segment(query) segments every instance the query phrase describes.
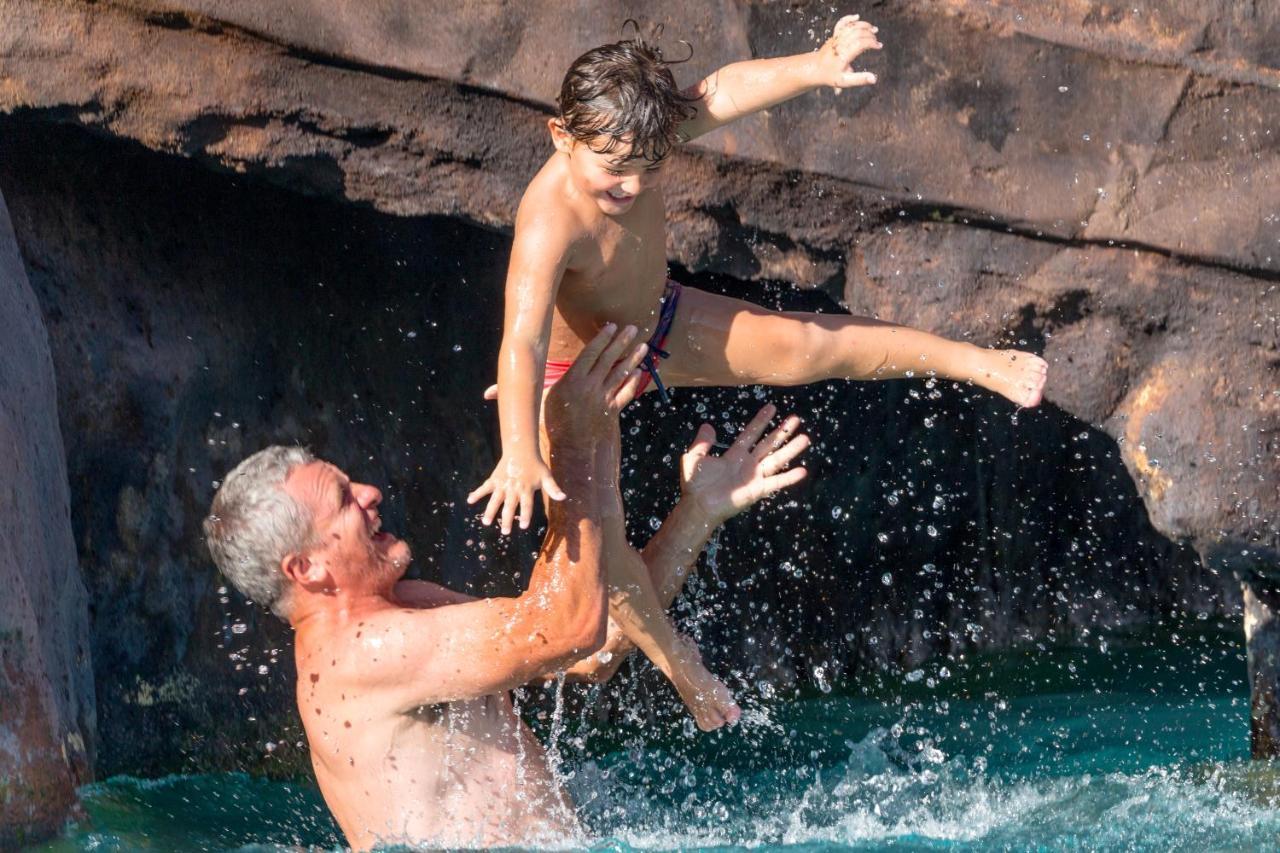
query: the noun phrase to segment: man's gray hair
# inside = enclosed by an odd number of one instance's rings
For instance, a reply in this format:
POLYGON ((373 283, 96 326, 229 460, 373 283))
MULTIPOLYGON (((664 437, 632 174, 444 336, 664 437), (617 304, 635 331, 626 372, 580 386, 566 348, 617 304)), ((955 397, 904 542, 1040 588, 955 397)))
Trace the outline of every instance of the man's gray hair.
POLYGON ((280 562, 289 554, 303 551, 313 541, 313 521, 310 511, 283 490, 285 480, 293 468, 315 461, 315 457, 303 447, 271 446, 245 459, 227 475, 214 497, 209 515, 203 524, 207 543, 216 565, 238 590, 251 600, 268 607, 278 616, 286 618, 284 597, 286 588, 280 562))

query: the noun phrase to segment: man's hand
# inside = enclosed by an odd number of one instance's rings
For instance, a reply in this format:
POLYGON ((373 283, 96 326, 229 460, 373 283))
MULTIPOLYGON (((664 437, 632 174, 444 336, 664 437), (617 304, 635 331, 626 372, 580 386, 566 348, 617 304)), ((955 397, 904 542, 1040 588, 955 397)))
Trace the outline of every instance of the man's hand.
POLYGON ((616 421, 620 411, 636 398, 642 374, 637 370, 648 348, 643 343, 627 351, 638 330, 630 325, 616 331, 615 324, 609 323, 588 343, 562 378, 553 386, 544 403, 544 416, 549 437, 554 447, 557 442, 594 445, 616 421))
POLYGON ((803 467, 790 467, 791 463, 811 444, 807 435, 795 435, 801 420, 792 414, 762 442, 761 437, 777 410, 770 403, 762 408, 722 456, 710 456, 717 435, 711 424, 703 424, 681 461, 681 486, 683 498, 691 501, 704 513, 713 527, 720 524, 763 498, 803 480, 807 473, 803 467))
POLYGON ((819 79, 817 85, 834 86, 837 92, 847 88, 871 85, 878 81, 873 73, 852 70, 852 62, 866 50, 877 50, 883 47, 876 35, 878 29, 868 22, 860 20, 856 14, 842 17, 836 24, 832 35, 819 51, 819 79))

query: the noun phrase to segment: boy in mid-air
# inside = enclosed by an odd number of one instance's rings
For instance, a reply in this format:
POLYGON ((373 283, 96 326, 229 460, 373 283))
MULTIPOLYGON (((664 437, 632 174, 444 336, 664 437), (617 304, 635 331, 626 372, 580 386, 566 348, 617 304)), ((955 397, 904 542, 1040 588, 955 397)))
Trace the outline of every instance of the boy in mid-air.
MULTIPOLYGON (((500 351, 497 389, 503 454, 492 475, 467 498, 470 504, 488 496, 484 523, 500 518, 502 532, 530 524, 537 489, 552 501, 564 498, 548 467, 539 425, 542 392, 561 376, 584 346, 606 322, 636 326, 636 340, 647 340, 643 381, 664 396, 670 386, 797 385, 835 378, 867 380, 931 375, 980 385, 1026 408, 1039 404, 1046 373, 1045 361, 1025 352, 985 349, 906 327, 855 316, 771 311, 749 303, 683 286, 667 279, 662 167, 672 148, 739 118, 821 86, 845 88, 875 84, 875 75, 850 67, 862 52, 881 48, 875 26, 846 15, 820 50, 795 56, 739 62, 725 66, 686 91, 679 90, 659 51, 640 37, 592 49, 573 63, 561 87, 558 116, 548 122, 555 151, 529 185, 519 206, 505 295, 505 329, 500 351)), ((738 710, 725 686, 702 666, 696 650, 674 630, 656 596, 642 561, 628 545, 621 518, 606 530, 612 620, 672 681, 701 728, 710 729, 737 719, 738 710)), ((608 452, 620 458, 620 436, 608 452)))

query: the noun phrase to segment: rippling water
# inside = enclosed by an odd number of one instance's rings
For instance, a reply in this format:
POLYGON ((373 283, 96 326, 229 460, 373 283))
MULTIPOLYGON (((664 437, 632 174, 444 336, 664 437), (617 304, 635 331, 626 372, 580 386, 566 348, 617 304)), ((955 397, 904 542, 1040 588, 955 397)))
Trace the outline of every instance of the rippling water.
MULTIPOLYGON (((1237 630, 1198 623, 1152 642, 1053 650, 1035 648, 962 662, 947 661, 824 693, 750 700, 744 724, 727 733, 686 738, 678 724, 605 730, 570 720, 561 744, 568 781, 595 840, 591 849, 1112 850, 1280 849, 1280 772, 1247 761, 1248 694, 1237 630)), ((239 850, 292 846, 339 847, 339 840, 314 788, 222 774, 146 781, 118 777, 85 791, 89 819, 48 850, 239 850)))

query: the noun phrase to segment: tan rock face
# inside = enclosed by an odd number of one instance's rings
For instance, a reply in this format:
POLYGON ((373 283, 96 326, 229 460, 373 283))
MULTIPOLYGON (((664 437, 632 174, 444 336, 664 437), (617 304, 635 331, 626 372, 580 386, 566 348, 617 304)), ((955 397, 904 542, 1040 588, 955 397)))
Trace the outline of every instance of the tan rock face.
POLYGON ((90 664, 87 600, 78 569, 69 516, 67 476, 57 415, 53 368, 43 322, 23 268, 6 207, 0 197, 0 325, 6 335, 0 353, 0 536, 0 647, 0 801, 0 848, 39 841, 59 831, 76 802, 75 787, 91 779, 95 702, 90 664))

